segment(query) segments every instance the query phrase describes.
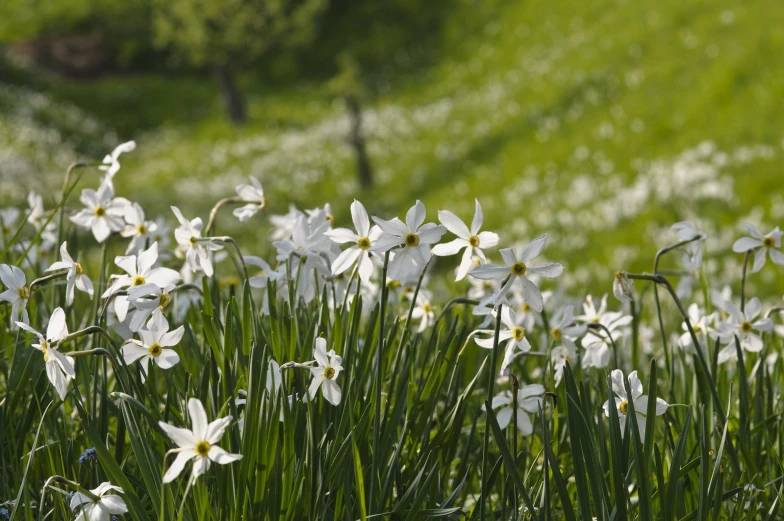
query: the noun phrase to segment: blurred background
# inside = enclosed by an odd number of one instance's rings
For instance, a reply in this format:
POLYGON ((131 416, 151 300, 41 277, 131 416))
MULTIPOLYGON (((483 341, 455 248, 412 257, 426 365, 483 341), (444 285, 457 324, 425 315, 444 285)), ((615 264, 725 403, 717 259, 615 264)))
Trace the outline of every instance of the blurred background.
MULTIPOLYGON (((784 221, 782 158, 784 151, 784 3, 768 0, 561 1, 457 0, 13 0, 0 2, 0 203, 22 205, 30 189, 43 194, 46 208, 54 206, 66 167, 75 160, 100 160, 120 142, 136 139, 137 150, 121 157, 122 169, 115 179, 118 194, 143 204, 149 219, 163 213, 171 221, 170 203, 204 219, 216 200, 229 195, 251 174, 262 181, 270 201, 268 213, 285 214, 290 203, 305 209, 330 203, 338 222, 348 223, 348 204, 357 197, 377 216, 401 215, 419 197, 435 221, 437 209, 450 209, 470 222, 476 196, 484 207, 486 228, 501 232, 503 245, 551 232, 547 256, 567 265, 566 284, 608 289, 615 268, 649 269, 655 248, 675 241, 669 225, 687 218, 709 233, 708 268, 719 277, 729 269, 736 281, 739 256, 714 262, 744 232, 738 221, 751 220, 765 232, 784 221)), ((240 233, 266 237, 266 218, 256 218, 240 233)), ((85 176, 81 187, 98 187, 98 174, 85 176)), ((237 227, 228 211, 222 218, 224 231, 237 227)), ((760 280, 774 281, 777 270, 764 270, 760 280)))

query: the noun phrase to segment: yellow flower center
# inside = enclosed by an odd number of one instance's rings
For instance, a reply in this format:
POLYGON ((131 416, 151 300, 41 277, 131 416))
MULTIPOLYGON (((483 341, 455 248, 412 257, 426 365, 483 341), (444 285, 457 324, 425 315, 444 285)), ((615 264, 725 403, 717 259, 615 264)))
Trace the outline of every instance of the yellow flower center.
POLYGON ((515 275, 520 276, 524 274, 525 274, 527 268, 525 264, 519 261, 514 263, 511 267, 511 272, 515 275))
POLYGON ((330 223, 330 227, 333 227, 334 225, 335 218, 334 217, 332 214, 327 214, 325 218, 330 223))
POLYGON ((166 294, 162 294, 160 297, 159 303, 160 307, 165 308, 168 306, 171 301, 171 297, 170 296, 166 294))
POLYGON ((197 241, 197 237, 193 236, 191 236, 189 243, 191 247, 194 247, 196 245, 197 241))
POLYGON ((143 235, 143 234, 147 233, 148 229, 146 225, 145 224, 141 224, 137 227, 137 231, 139 235, 143 235))
POLYGON ((468 240, 469 245, 473 247, 478 247, 480 243, 478 236, 474 235, 472 235, 468 240))
POLYGON ((48 343, 46 340, 42 339, 39 344, 43 355, 44 361, 47 362, 49 361, 49 354, 48 343))
POLYGON ((626 400, 622 401, 620 405, 619 404, 619 409, 620 411, 624 416, 627 415, 628 405, 628 401, 624 401, 626 400))
POLYGON ((267 207, 268 203, 268 199, 265 195, 265 197, 263 197, 261 201, 260 208, 261 211, 265 211, 267 207))
POLYGON ((331 380, 335 375, 335 371, 331 366, 330 368, 329 366, 325 368, 324 373, 324 377, 327 379, 331 380))
POLYGON ((94 211, 95 216, 99 217, 103 217, 104 216, 106 212, 104 208, 99 206, 95 208, 94 211))
POLYGON ((429 313, 433 311, 433 309, 430 303, 428 302, 424 304, 423 304, 422 308, 425 313, 429 313))
POLYGON ((556 327, 551 330, 551 336, 553 340, 560 340, 562 335, 561 329, 556 327))
POLYGON ((524 303, 521 304, 521 310, 525 312, 527 312, 531 310, 531 308, 529 304, 524 302, 524 303))
POLYGON ((514 328, 513 327, 512 332, 513 336, 515 340, 515 341, 519 342, 524 338, 525 332, 524 328, 518 326, 514 328))
POLYGON ((765 237, 762 242, 763 242, 763 246, 766 248, 770 248, 774 247, 775 243, 775 240, 771 237, 765 237))
POLYGON ((83 268, 80 263, 75 263, 75 274, 78 276, 83 274, 84 272, 83 268))
POLYGON ((132 286, 139 286, 144 284, 145 282, 145 278, 139 275, 138 275, 133 278, 132 286))
POLYGON ((748 333, 752 331, 753 327, 751 323, 747 321, 745 321, 740 324, 740 328, 743 333, 748 333))
POLYGON ((358 247, 362 250, 366 250, 370 248, 371 244, 369 238, 365 237, 363 237, 359 239, 357 243, 358 247))
POLYGON ((29 288, 30 287, 24 286, 20 288, 19 287, 18 294, 21 299, 22 299, 26 300, 30 298, 31 292, 29 288))
POLYGON ((202 457, 206 457, 210 450, 210 444, 206 441, 199 441, 195 447, 195 451, 198 455, 202 457))
POLYGON ((162 352, 162 347, 157 343, 155 343, 149 347, 148 351, 150 356, 156 358, 160 356, 162 352))
POLYGON ((393 289, 397 288, 401 286, 401 282, 397 280, 390 280, 389 282, 388 280, 387 287, 389 289, 393 289))
POLYGON ((418 246, 420 239, 418 235, 414 233, 408 233, 405 238, 405 242, 406 246, 413 247, 418 246))
POLYGON ((599 323, 600 321, 600 317, 598 316, 596 316, 591 319, 592 324, 593 323, 599 323))

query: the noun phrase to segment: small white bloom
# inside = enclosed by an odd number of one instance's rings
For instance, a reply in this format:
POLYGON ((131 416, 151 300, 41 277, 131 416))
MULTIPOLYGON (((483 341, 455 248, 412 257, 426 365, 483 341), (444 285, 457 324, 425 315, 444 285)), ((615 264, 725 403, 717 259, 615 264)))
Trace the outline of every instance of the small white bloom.
POLYGON ((622 302, 632 302, 633 298, 633 285, 627 275, 623 272, 617 271, 614 277, 613 284, 613 293, 616 298, 622 302))
POLYGON ((456 254, 464 248, 462 259, 457 271, 456 281, 463 280, 473 266, 473 255, 478 256, 483 264, 487 262, 483 249, 495 247, 499 241, 498 235, 492 232, 480 232, 483 221, 483 213, 479 201, 475 198, 475 212, 470 230, 460 218, 450 211, 443 210, 438 213, 440 222, 451 232, 459 237, 448 243, 436 245, 433 249, 433 254, 437 256, 447 256, 456 254))
POLYGON ((270 239, 274 241, 287 239, 291 236, 296 226, 299 216, 304 215, 294 205, 290 205, 288 213, 281 215, 271 215, 269 219, 273 227, 273 231, 271 234, 270 239))
POLYGON ((11 328, 15 329, 14 325, 18 320, 28 325, 29 319, 26 306, 31 294, 30 288, 26 284, 26 277, 23 270, 15 266, 0 264, 0 279, 7 288, 3 293, 0 293, 0 300, 10 303, 12 307, 11 314, 11 328))
POLYGON ((50 318, 45 336, 24 323, 16 322, 19 327, 39 337, 39 343, 31 346, 41 351, 43 356, 47 375, 61 399, 65 398, 70 380, 75 377, 74 359, 59 352, 56 346, 50 345, 58 342, 68 335, 65 313, 62 308, 57 307, 50 318))
MULTIPOLYGON (((715 318, 715 314, 704 315, 700 309, 698 304, 692 303, 687 310, 688 320, 700 344, 705 348, 705 341, 709 338, 716 338, 719 333, 710 327, 715 318)), ((682 324, 682 328, 684 332, 679 338, 679 342, 682 347, 694 347, 691 335, 688 331, 688 327, 685 320, 682 324)))
POLYGON ((729 301, 724 303, 725 309, 729 315, 727 320, 718 324, 720 342, 727 344, 718 354, 718 363, 723 363, 732 360, 737 360, 737 353, 735 340, 737 336, 741 348, 745 351, 752 353, 759 353, 763 347, 762 337, 758 333, 773 331, 773 321, 769 318, 760 318, 755 321, 761 310, 761 304, 758 298, 754 297, 747 302, 743 313, 729 301))
POLYGON ((421 333, 429 326, 434 323, 435 317, 434 307, 431 302, 432 295, 428 290, 421 289, 417 296, 416 304, 412 311, 412 319, 421 321, 420 322, 417 332, 421 333))
POLYGON ((80 226, 91 229, 96 240, 101 243, 107 239, 112 232, 121 232, 125 226, 124 217, 130 206, 130 202, 126 198, 114 197, 112 185, 103 182, 98 190, 86 189, 81 192, 80 201, 87 207, 70 217, 71 221, 80 226))
POLYGON ((309 389, 309 395, 311 400, 314 398, 320 388, 325 399, 333 405, 339 405, 342 396, 341 390, 335 380, 339 375, 342 369, 342 358, 335 354, 334 350, 326 351, 326 340, 319 336, 315 341, 314 354, 318 367, 314 367, 310 369, 313 377, 309 389))
POLYGON ((574 359, 577 355, 577 351, 573 344, 568 344, 564 343, 552 349, 551 356, 551 361, 554 372, 554 378, 556 386, 560 385, 560 383, 563 377, 565 367, 567 362, 571 364, 574 359))
POLYGON ((177 243, 183 248, 184 252, 185 258, 191 270, 196 271, 203 271, 208 278, 214 274, 211 256, 211 252, 219 250, 223 248, 221 244, 214 241, 198 241, 201 237, 201 233, 203 226, 202 218, 196 218, 190 221, 185 218, 177 207, 172 206, 171 208, 181 225, 174 232, 177 243))
POLYGON ((161 310, 157 310, 147 323, 147 328, 137 331, 142 340, 132 339, 123 346, 122 351, 125 363, 129 365, 140 359, 143 380, 146 378, 148 362, 152 361, 162 369, 169 369, 179 362, 179 356, 174 350, 166 348, 176 346, 180 341, 184 333, 184 325, 170 332, 169 325, 161 310))
POLYGON ((123 489, 113 485, 109 482, 103 482, 96 488, 89 491, 99 499, 96 501, 79 492, 75 493, 71 500, 70 505, 71 510, 75 512, 77 509, 81 509, 75 520, 76 521, 111 521, 114 516, 127 513, 128 509, 123 499, 119 496, 111 492, 124 493, 123 489))
MULTIPOLYGON (((517 420, 516 427, 525 437, 533 433, 533 424, 529 415, 538 413, 540 406, 544 409, 544 404, 542 400, 545 390, 543 386, 538 384, 525 385, 518 389, 517 404, 517 420)), ((493 398, 491 405, 492 409, 499 409, 495 414, 498 425, 503 430, 508 426, 513 417, 513 396, 511 392, 507 392, 493 398)), ((483 412, 486 408, 482 406, 483 412)))
POLYGON ((48 272, 66 269, 68 270, 66 277, 66 306, 71 306, 74 299, 74 287, 85 293, 92 299, 94 294, 94 288, 91 281, 84 271, 80 263, 74 261, 67 251, 67 242, 63 242, 60 248, 61 257, 61 261, 54 262, 46 271, 48 272))
POLYGON ((236 187, 236 192, 243 202, 250 203, 233 210, 233 215, 243 222, 247 221, 257 213, 266 209, 268 201, 264 194, 261 183, 254 177, 249 177, 251 184, 241 184, 236 187))
POLYGON ((778 250, 781 246, 782 232, 777 227, 764 236, 753 224, 747 222, 743 225, 749 230, 751 237, 743 237, 734 242, 732 249, 735 253, 744 253, 750 251, 754 251, 753 263, 751 273, 755 273, 761 270, 765 263, 768 254, 773 262, 778 265, 784 266, 784 253, 778 250))
POLYGON ((333 262, 331 267, 333 276, 347 271, 356 263, 360 280, 369 281, 372 275, 374 266, 369 251, 381 234, 381 229, 377 226, 371 227, 367 211, 360 201, 354 200, 351 206, 352 221, 355 227, 356 233, 346 228, 338 228, 326 231, 325 235, 336 243, 354 243, 350 247, 343 251, 333 262))
POLYGON ((98 168, 106 173, 104 180, 111 186, 114 175, 120 170, 119 156, 123 153, 134 151, 136 147, 135 141, 129 141, 119 145, 109 154, 104 157, 103 164, 98 168))
MULTIPOLYGON (((613 392, 618 396, 614 398, 614 405, 618 412, 621 433, 623 435, 627 418, 628 406, 629 399, 633 402, 640 438, 644 440, 646 425, 646 419, 648 404, 648 396, 643 394, 643 386, 637 375, 637 371, 630 372, 628 379, 632 394, 631 398, 627 395, 624 382, 624 374, 620 369, 614 369, 611 374, 613 392)), ((665 413, 668 407, 668 403, 662 399, 657 397, 655 411, 656 417, 665 413)), ((610 400, 603 404, 605 415, 609 417, 610 400)))
MULTIPOLYGON (((501 321, 505 328, 499 330, 498 341, 499 345, 505 343, 504 352, 504 358, 501 366, 500 373, 504 373, 506 369, 517 356, 530 352, 531 346, 526 336, 526 329, 522 326, 523 318, 517 314, 508 306, 501 307, 501 321)), ((494 331, 492 335, 486 338, 475 338, 476 344, 486 349, 492 349, 494 342, 494 331)), ((499 310, 495 309, 492 314, 496 314, 499 310)))
POLYGON ((145 220, 145 214, 141 206, 135 202, 125 215, 126 226, 121 232, 122 237, 132 238, 126 250, 126 254, 135 253, 141 251, 145 245, 145 240, 149 237, 154 237, 157 230, 157 223, 153 221, 149 221, 145 220))
POLYGON ((30 208, 30 212, 26 221, 33 226, 36 230, 40 230, 46 221, 45 214, 45 209, 44 211, 42 196, 33 191, 28 194, 28 203, 30 208))

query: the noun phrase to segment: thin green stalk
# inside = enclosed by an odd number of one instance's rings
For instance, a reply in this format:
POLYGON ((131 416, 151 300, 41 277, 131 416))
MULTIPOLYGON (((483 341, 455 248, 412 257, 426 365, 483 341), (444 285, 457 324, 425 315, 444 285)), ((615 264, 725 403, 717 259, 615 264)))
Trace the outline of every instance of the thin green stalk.
MULTIPOLYGON (((389 260, 389 250, 385 254, 381 277, 382 285, 379 318, 378 341, 375 364, 376 366, 376 376, 374 384, 375 392, 373 431, 372 443, 371 480, 368 502, 368 510, 372 515, 376 510, 376 506, 374 503, 375 491, 379 484, 379 475, 378 471, 379 461, 380 418, 381 406, 381 389, 383 374, 383 354, 385 335, 385 324, 386 308, 388 297, 388 290, 386 282, 389 260)), ((382 505, 378 505, 378 510, 381 510, 382 505)))
MULTIPOLYGON (((489 376, 486 400, 487 404, 491 404, 494 394, 494 387, 496 376, 496 369, 498 357, 498 350, 502 310, 503 304, 499 304, 496 310, 496 322, 494 332, 494 337, 493 348, 491 354, 491 363, 489 367, 489 376)), ((488 481, 487 470, 490 429, 486 425, 484 436, 482 458, 482 483, 480 509, 480 521, 487 519, 485 510, 488 496, 488 481)))

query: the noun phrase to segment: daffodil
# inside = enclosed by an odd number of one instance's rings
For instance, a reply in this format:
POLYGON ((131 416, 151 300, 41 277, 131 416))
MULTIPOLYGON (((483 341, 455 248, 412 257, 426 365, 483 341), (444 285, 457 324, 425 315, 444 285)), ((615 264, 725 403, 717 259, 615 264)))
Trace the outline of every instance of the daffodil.
POLYGON ((185 258, 191 270, 196 271, 203 271, 208 278, 214 274, 211 256, 211 252, 219 250, 223 248, 221 244, 212 240, 206 241, 201 241, 201 233, 203 226, 202 218, 196 218, 190 221, 186 219, 177 207, 172 206, 171 208, 181 225, 175 231, 175 237, 179 246, 183 248, 185 258))
POLYGON ((446 256, 453 255, 464 249, 461 261, 457 271, 456 281, 462 280, 474 265, 473 260, 474 255, 478 256, 483 264, 487 262, 483 249, 495 247, 499 241, 498 235, 492 232, 480 232, 483 221, 483 213, 479 200, 475 199, 475 211, 470 230, 460 218, 450 211, 442 210, 438 212, 439 220, 448 230, 458 237, 450 242, 436 245, 432 251, 433 255, 440 256, 446 256))
POLYGON ((170 332, 168 322, 161 311, 157 309, 147 323, 146 329, 137 331, 142 340, 132 339, 123 345, 122 352, 125 363, 129 365, 140 360, 143 380, 146 376, 148 365, 151 361, 163 369, 168 369, 179 363, 179 355, 173 350, 168 348, 175 346, 180 342, 184 333, 184 325, 170 332))
POLYGON ((254 177, 249 177, 251 184, 241 184, 236 187, 236 192, 241 201, 249 203, 239 208, 233 210, 233 215, 243 222, 247 221, 257 213, 265 210, 268 202, 263 190, 261 183, 254 177))
MULTIPOLYGON (((648 396, 643 394, 643 386, 637 375, 637 371, 631 372, 628 377, 629 386, 632 394, 629 396, 626 391, 623 371, 616 369, 611 372, 612 388, 613 392, 617 395, 614 399, 614 407, 617 409, 621 432, 623 436, 629 407, 629 401, 633 402, 639 433, 641 439, 644 439, 646 427, 646 420, 648 405, 648 396)), ((659 416, 665 413, 668 407, 668 403, 662 399, 656 397, 655 415, 659 416)), ((605 415, 609 417, 609 408, 613 406, 609 400, 603 404, 605 415)))
POLYGON ((194 460, 191 476, 192 483, 208 470, 212 462, 220 464, 227 464, 241 459, 242 455, 229 453, 217 445, 231 421, 231 417, 220 418, 208 424, 206 413, 201 401, 195 398, 190 398, 188 402, 188 409, 192 425, 192 430, 175 427, 167 423, 159 422, 160 426, 178 447, 172 451, 178 454, 164 475, 163 482, 169 483, 178 477, 189 460, 194 460))
POLYGON ((752 353, 758 353, 763 349, 763 342, 759 333, 773 331, 773 321, 769 318, 757 318, 761 310, 761 304, 759 298, 755 297, 747 302, 743 312, 729 302, 724 302, 724 308, 729 315, 727 320, 717 324, 720 341, 726 345, 718 354, 718 362, 723 363, 730 360, 737 360, 737 352, 735 341, 736 337, 742 350, 752 353))
POLYGON ((381 234, 381 229, 377 226, 370 227, 370 220, 364 206, 359 201, 355 200, 351 205, 351 213, 356 232, 346 228, 337 228, 326 231, 325 235, 336 243, 353 243, 350 247, 343 251, 333 262, 331 267, 333 275, 337 275, 346 271, 356 264, 360 279, 364 281, 370 280, 374 266, 369 251, 381 234))
POLYGON ((90 279, 84 272, 82 265, 72 259, 67 250, 67 242, 63 242, 60 248, 61 257, 61 261, 54 262, 46 271, 56 271, 64 269, 68 270, 66 277, 66 305, 71 306, 74 299, 75 288, 89 295, 92 300, 94 293, 94 288, 90 279))
POLYGON ((145 214, 141 206, 134 202, 132 206, 125 215, 126 224, 124 228, 121 232, 122 237, 131 238, 126 250, 126 254, 133 252, 139 252, 144 248, 146 239, 154 237, 157 230, 157 222, 145 220, 145 214))
MULTIPOLYGON (((500 371, 502 374, 506 369, 517 356, 530 352, 531 346, 526 336, 526 329, 523 327, 521 318, 508 306, 501 307, 501 322, 505 328, 499 330, 498 341, 499 346, 505 343, 504 350, 504 356, 500 371)), ((484 338, 475 338, 476 344, 486 349, 493 349, 494 341, 494 332, 491 336, 484 338)), ((499 312, 495 309, 494 313, 499 312)))
POLYGON ((778 250, 781 248, 782 233, 778 227, 775 228, 767 234, 763 235, 753 224, 747 222, 743 225, 750 231, 751 237, 743 237, 734 242, 732 249, 737 253, 754 252, 752 269, 751 267, 751 273, 755 273, 761 270, 765 263, 768 255, 773 263, 784 267, 784 253, 778 250))
POLYGON ((124 494, 123 489, 113 485, 109 482, 103 482, 96 488, 89 491, 99 499, 95 500, 79 492, 75 493, 70 502, 70 507, 73 512, 79 511, 75 521, 113 521, 117 515, 121 515, 127 513, 128 509, 123 499, 115 493, 124 494))
POLYGON ((431 223, 423 224, 426 216, 426 207, 418 199, 415 204, 408 210, 405 224, 397 218, 387 221, 374 216, 373 219, 383 232, 376 244, 372 246, 371 251, 382 253, 402 245, 401 250, 396 250, 394 257, 390 262, 388 275, 394 280, 402 280, 418 272, 422 266, 430 260, 431 254, 431 246, 439 241, 441 237, 446 231, 445 227, 431 223))
POLYGON ((530 265, 530 261, 539 256, 547 242, 548 234, 544 234, 530 242, 518 253, 512 248, 499 250, 505 265, 485 264, 476 267, 470 272, 471 276, 481 279, 503 279, 508 277, 507 281, 500 289, 495 300, 496 305, 502 302, 514 283, 518 278, 522 282, 524 299, 535 311, 541 312, 543 308, 543 298, 541 292, 537 286, 529 277, 533 274, 549 278, 559 277, 563 271, 563 265, 556 263, 550 263, 534 266, 530 265))
POLYGON ((320 388, 325 399, 333 405, 339 405, 342 396, 341 390, 336 381, 337 378, 342 370, 342 358, 335 354, 334 350, 326 351, 326 339, 319 337, 315 339, 314 354, 317 367, 310 368, 313 377, 309 389, 310 400, 314 398, 320 388))
POLYGON ((26 277, 23 270, 15 266, 0 264, 0 279, 7 289, 2 293, 0 293, 0 301, 8 302, 11 306, 11 328, 14 329, 14 325, 18 320, 28 325, 29 319, 26 307, 27 303, 31 295, 31 290, 26 284, 26 277))
POLYGON ((103 182, 98 190, 88 189, 83 190, 79 200, 87 207, 72 216, 70 220, 78 225, 91 230, 96 240, 100 243, 104 242, 112 232, 121 232, 125 227, 124 217, 130 206, 130 202, 126 198, 114 197, 113 187, 109 184, 103 182))
POLYGON ((55 344, 60 341, 68 335, 65 313, 62 308, 57 307, 53 312, 47 326, 46 337, 23 322, 16 322, 19 327, 39 337, 39 343, 31 345, 42 352, 47 375, 61 399, 65 398, 70 380, 75 377, 74 359, 59 352, 55 344))
MULTIPOLYGON (((520 433, 526 436, 533 434, 533 424, 529 414, 537 414, 540 407, 544 407, 542 400, 545 390, 543 386, 538 384, 523 385, 518 391, 517 396, 517 419, 516 426, 520 433)), ((514 402, 512 392, 508 392, 494 397, 491 403, 491 407, 498 410, 495 414, 498 424, 501 429, 505 429, 512 420, 514 413, 514 402)), ((483 405, 482 409, 484 412, 485 408, 483 405)))

